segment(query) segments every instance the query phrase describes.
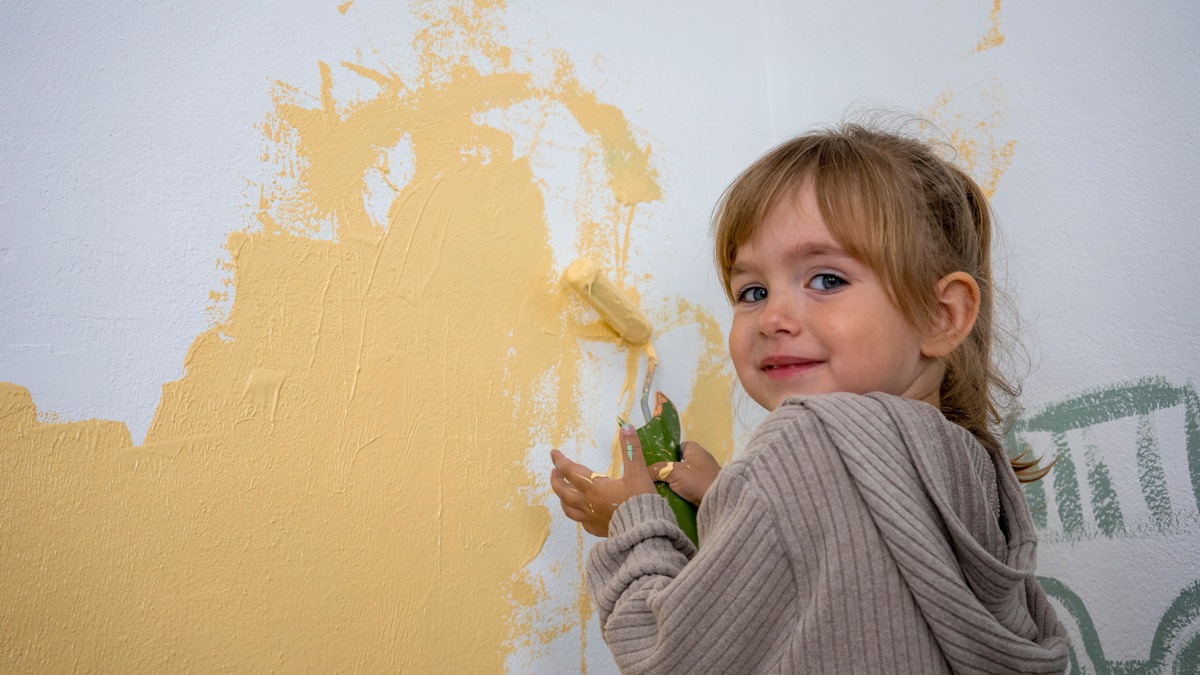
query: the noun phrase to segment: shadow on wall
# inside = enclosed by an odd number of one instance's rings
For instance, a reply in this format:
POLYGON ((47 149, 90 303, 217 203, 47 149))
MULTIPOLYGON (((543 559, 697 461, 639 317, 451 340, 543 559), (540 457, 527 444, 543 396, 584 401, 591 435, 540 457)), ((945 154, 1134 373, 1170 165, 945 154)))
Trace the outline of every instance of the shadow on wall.
MULTIPOLYGON (((1200 535, 1200 398, 1192 385, 1174 386, 1163 378, 1147 378, 1085 393, 1052 405, 1019 421, 1005 440, 1010 453, 1026 447, 1058 462, 1045 480, 1024 486, 1044 550, 1066 549, 1095 551, 1110 560, 1130 539, 1138 542, 1139 560, 1129 560, 1129 574, 1113 581, 1113 587, 1148 583, 1157 585, 1172 584, 1181 589, 1160 617, 1145 661, 1108 660, 1094 617, 1099 598, 1091 596, 1093 611, 1071 586, 1072 578, 1039 577, 1073 639, 1071 673, 1200 672, 1200 583, 1195 570, 1135 569, 1157 549, 1177 546, 1180 537, 1200 535)), ((1084 568, 1075 563, 1071 573, 1085 574, 1084 568)))

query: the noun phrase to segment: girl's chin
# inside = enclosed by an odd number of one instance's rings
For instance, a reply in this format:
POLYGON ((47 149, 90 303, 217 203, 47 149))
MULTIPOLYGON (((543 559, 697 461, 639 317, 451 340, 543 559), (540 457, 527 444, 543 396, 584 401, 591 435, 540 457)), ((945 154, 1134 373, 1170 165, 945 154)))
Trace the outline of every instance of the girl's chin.
POLYGON ((835 391, 845 391, 840 389, 828 389, 809 387, 792 387, 790 388, 783 388, 764 393, 761 397, 751 397, 763 407, 769 411, 775 411, 786 399, 798 396, 811 396, 831 393, 835 391))

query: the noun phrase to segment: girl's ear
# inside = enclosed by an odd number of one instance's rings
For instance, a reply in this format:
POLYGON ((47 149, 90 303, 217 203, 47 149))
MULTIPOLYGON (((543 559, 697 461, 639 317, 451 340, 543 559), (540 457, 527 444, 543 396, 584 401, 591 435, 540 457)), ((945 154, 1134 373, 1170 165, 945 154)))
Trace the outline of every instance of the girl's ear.
POLYGON ((969 334, 975 324, 979 311, 981 294, 978 283, 971 275, 961 271, 956 271, 941 278, 935 285, 934 290, 937 303, 935 314, 922 341, 922 356, 934 358, 942 358, 954 351, 969 334))

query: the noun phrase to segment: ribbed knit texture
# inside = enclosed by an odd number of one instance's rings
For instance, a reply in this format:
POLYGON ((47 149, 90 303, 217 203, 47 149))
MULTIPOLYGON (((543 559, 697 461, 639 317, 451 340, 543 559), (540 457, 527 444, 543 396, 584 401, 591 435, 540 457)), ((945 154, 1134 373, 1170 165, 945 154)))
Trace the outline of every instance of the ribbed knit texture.
POLYGON ((664 499, 642 494, 621 505, 610 524, 610 538, 593 546, 586 576, 606 640, 624 673, 1059 673, 1067 668, 1066 634, 1034 576, 1035 533, 1023 494, 1006 458, 988 453, 968 432, 949 422, 932 405, 886 395, 833 394, 789 399, 763 421, 742 458, 726 466, 706 495, 699 513, 700 552, 678 528, 664 499))

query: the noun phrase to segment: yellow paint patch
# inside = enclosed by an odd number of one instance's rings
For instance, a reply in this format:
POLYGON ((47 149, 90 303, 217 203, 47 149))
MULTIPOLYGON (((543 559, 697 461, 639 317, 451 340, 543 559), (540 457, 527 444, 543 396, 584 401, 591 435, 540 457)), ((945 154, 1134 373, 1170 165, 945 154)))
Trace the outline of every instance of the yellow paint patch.
POLYGON ((734 449, 732 433, 733 425, 733 407, 732 396, 735 384, 735 375, 730 364, 725 338, 718 323, 708 312, 685 301, 680 301, 681 311, 685 319, 699 327, 702 341, 702 351, 698 362, 689 405, 680 413, 686 439, 699 443, 723 466, 733 459, 734 449))
POLYGON ((248 403, 255 409, 261 410, 265 409, 270 411, 270 419, 273 423, 278 406, 280 390, 286 376, 285 372, 261 368, 250 369, 242 394, 242 403, 248 403))
MULTIPOLYGON (((500 672, 507 652, 580 628, 580 668, 586 671, 584 631, 592 609, 580 584, 574 607, 535 628, 513 612, 547 597, 542 585, 523 571, 547 539, 550 513, 529 501, 546 492, 545 478, 524 468, 528 452, 537 442, 559 444, 582 426, 578 405, 582 303, 562 285, 550 250, 542 193, 526 159, 514 156, 511 136, 478 120, 485 111, 530 101, 565 107, 604 153, 606 213, 580 229, 580 252, 596 257, 635 300, 627 269, 636 206, 661 197, 647 146, 637 143, 622 112, 579 86, 563 58, 554 87, 535 91, 528 73, 509 72, 509 49, 495 41, 497 5, 422 7, 415 46, 421 67, 416 83, 360 63, 315 63, 321 86, 316 95, 276 82, 274 111, 263 124, 265 161, 278 169, 276 180, 261 186, 253 227, 227 238, 230 292, 213 292, 208 309, 215 325, 192 343, 181 380, 165 384, 145 445, 135 447, 124 424, 96 420, 61 424, 42 422, 26 389, 0 383, 0 432, 3 568, 10 668, 25 671, 237 671, 500 672), (375 83, 376 95, 353 101, 336 101, 333 84, 350 76, 375 83), (366 197, 382 183, 390 192, 382 222, 366 197), (414 160, 405 179, 387 152, 409 147, 414 160), (601 255, 585 251, 589 242, 603 243, 601 255)), ((707 312, 682 304, 670 319, 700 324, 704 345, 684 432, 727 461, 732 448, 728 368, 722 365, 723 341, 707 312)), ((572 563, 582 569, 583 535, 572 563)))
MULTIPOLYGON (((725 336, 719 324, 709 311, 684 299, 677 299, 671 314, 662 319, 663 333, 683 327, 694 328, 699 332, 700 352, 695 364, 688 364, 695 372, 689 403, 680 413, 684 439, 699 443, 723 466, 733 459, 734 451, 732 434, 734 409, 732 397, 735 387, 735 375, 729 358, 725 336)), ((670 357, 665 355, 665 360, 669 363, 670 357)))
POLYGON ((949 135, 949 141, 956 151, 956 162, 973 176, 989 199, 993 197, 1002 176, 1012 164, 1016 143, 1015 139, 1004 140, 997 138, 1003 128, 1006 105, 1004 94, 998 81, 990 80, 973 89, 965 97, 950 90, 943 92, 926 115, 935 124, 949 135))
POLYGON ((1000 45, 1004 42, 1005 36, 1001 33, 999 25, 1000 19, 1001 0, 993 0, 993 6, 989 18, 989 30, 980 41, 975 48, 975 52, 982 52, 1000 45))

